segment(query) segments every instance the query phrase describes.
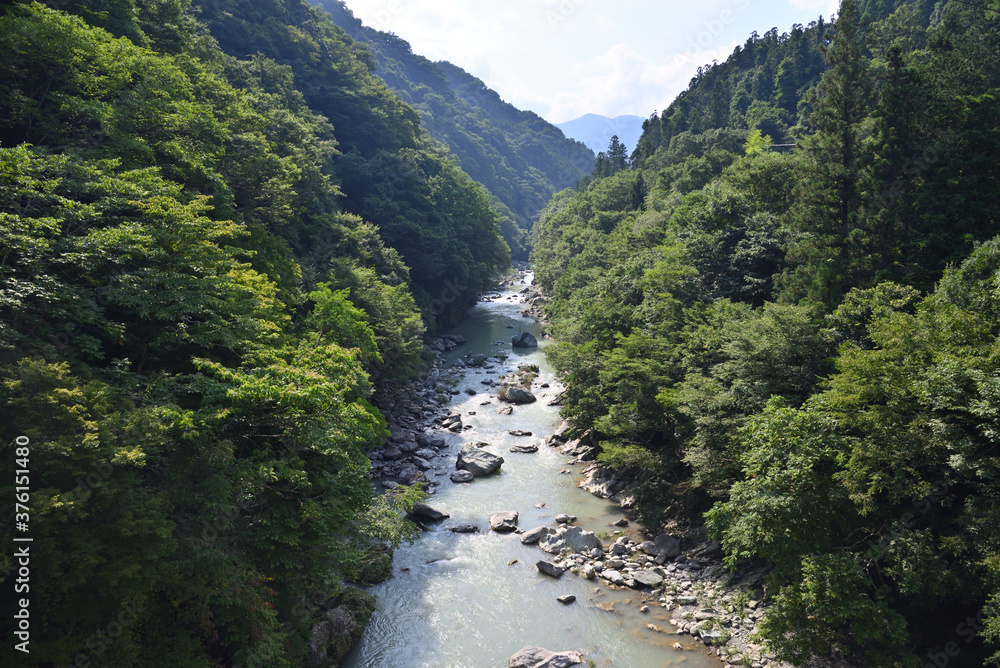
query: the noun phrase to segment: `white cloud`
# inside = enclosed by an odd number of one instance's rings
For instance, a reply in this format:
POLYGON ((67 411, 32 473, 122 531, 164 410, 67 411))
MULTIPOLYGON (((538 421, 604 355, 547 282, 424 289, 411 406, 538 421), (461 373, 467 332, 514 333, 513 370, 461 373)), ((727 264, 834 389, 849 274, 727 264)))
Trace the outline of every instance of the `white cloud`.
POLYGON ((840 0, 790 0, 791 6, 797 10, 802 10, 811 12, 816 16, 821 14, 825 17, 828 17, 839 12, 840 0))
POLYGON ((761 33, 776 25, 782 33, 794 23, 807 23, 821 14, 828 16, 839 4, 834 0, 793 0, 771 4, 758 0, 708 0, 684 4, 659 0, 635 0, 614 4, 592 0, 347 0, 348 5, 364 23, 395 33, 410 42, 414 52, 434 60, 447 60, 473 73, 515 106, 534 110, 547 119, 560 122, 588 113, 645 115, 667 106, 687 85, 699 66, 728 58, 735 45, 743 43, 752 30, 761 33))

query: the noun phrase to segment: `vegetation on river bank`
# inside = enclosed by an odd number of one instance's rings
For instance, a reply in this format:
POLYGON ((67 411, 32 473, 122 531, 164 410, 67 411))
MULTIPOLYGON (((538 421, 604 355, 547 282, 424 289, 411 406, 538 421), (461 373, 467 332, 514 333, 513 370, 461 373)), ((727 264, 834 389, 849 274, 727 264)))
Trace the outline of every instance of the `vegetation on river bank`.
POLYGON ((761 631, 782 658, 799 664, 836 646, 861 665, 918 666, 952 641, 962 648, 948 666, 999 662, 1000 619, 992 611, 1000 593, 997 432, 997 365, 1000 189, 1000 8, 951 2, 845 3, 837 20, 753 37, 726 61, 703 69, 671 107, 651 117, 629 165, 602 171, 553 199, 535 228, 536 279, 550 299, 545 311, 556 339, 550 356, 566 383, 563 414, 602 443, 604 464, 628 471, 637 482, 639 509, 648 523, 702 521, 720 539, 730 564, 767 563, 769 611, 761 631))

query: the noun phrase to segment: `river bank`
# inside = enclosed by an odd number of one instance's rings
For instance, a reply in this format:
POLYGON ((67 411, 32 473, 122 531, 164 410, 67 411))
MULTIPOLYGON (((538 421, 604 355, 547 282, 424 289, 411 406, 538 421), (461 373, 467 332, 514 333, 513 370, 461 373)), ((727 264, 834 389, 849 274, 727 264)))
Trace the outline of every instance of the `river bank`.
MULTIPOLYGON (((644 583, 657 588, 658 604, 672 613, 669 621, 675 632, 695 637, 730 666, 750 666, 754 668, 795 668, 790 664, 778 661, 766 646, 754 642, 757 627, 767 612, 763 588, 767 568, 760 566, 744 567, 734 573, 725 567, 720 543, 707 537, 704 527, 697 527, 683 535, 658 537, 656 541, 670 540, 669 558, 658 558, 661 546, 622 538, 613 545, 611 559, 601 553, 588 554, 586 549, 570 557, 570 564, 587 576, 606 580, 615 586, 637 586, 635 575, 644 583)), ((635 481, 621 472, 609 470, 596 461, 600 446, 585 433, 571 439, 573 426, 564 421, 545 442, 584 466, 578 486, 594 495, 614 502, 629 512, 636 507, 635 481)), ((548 298, 534 286, 522 292, 526 308, 521 311, 545 324, 544 306, 548 298)), ((807 668, 852 668, 850 663, 837 656, 812 659, 807 668)))
POLYGON ((399 482, 426 482, 430 496, 425 503, 448 516, 436 522, 421 518, 427 530, 418 540, 395 551, 390 579, 369 589, 378 598, 378 608, 345 665, 351 668, 363 666, 506 666, 508 658, 526 645, 581 652, 593 666, 680 666, 721 668, 722 664, 690 636, 677 633, 669 625, 670 611, 659 605, 652 591, 617 587, 569 574, 557 579, 540 572, 535 563, 548 555, 518 539, 525 534, 490 531, 489 517, 501 511, 517 512, 517 530, 558 526, 556 515, 573 514, 575 526, 598 535, 608 546, 621 536, 641 543, 638 525, 614 526, 625 519, 618 505, 580 490, 583 466, 544 442, 559 424, 557 397, 561 390, 544 356, 545 341, 538 321, 522 315, 524 281, 486 297, 470 311, 470 319, 436 341, 442 349, 428 378, 385 410, 393 434, 388 444, 371 456, 376 480, 388 488, 399 482), (466 445, 504 459, 499 472, 467 482, 452 482, 458 454, 466 445), (502 379, 520 367, 538 367, 529 389, 538 400, 527 404, 507 404, 496 397, 502 379), (524 330, 538 339, 538 348, 512 348, 511 337, 524 330))

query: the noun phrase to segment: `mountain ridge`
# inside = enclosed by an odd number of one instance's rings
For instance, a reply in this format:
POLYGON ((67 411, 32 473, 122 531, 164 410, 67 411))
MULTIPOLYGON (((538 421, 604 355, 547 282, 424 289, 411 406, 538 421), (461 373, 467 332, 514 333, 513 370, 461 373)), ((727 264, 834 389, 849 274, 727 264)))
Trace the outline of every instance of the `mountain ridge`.
POLYGON ((592 170, 596 157, 592 151, 581 143, 568 138, 555 126, 533 112, 518 109, 505 101, 478 78, 448 61, 434 62, 414 52, 408 42, 397 36, 363 24, 342 0, 317 0, 315 5, 329 12, 336 24, 357 42, 365 45, 373 55, 376 75, 398 96, 418 112, 423 126, 435 140, 447 146, 464 171, 485 187, 503 218, 502 233, 516 259, 527 259, 527 232, 555 192, 571 186, 592 170))
POLYGON ((618 136, 620 141, 631 151, 635 148, 643 130, 642 126, 645 118, 635 115, 620 115, 613 118, 593 113, 587 113, 580 117, 569 121, 555 124, 566 136, 581 142, 596 153, 603 151, 607 148, 612 136, 618 136))

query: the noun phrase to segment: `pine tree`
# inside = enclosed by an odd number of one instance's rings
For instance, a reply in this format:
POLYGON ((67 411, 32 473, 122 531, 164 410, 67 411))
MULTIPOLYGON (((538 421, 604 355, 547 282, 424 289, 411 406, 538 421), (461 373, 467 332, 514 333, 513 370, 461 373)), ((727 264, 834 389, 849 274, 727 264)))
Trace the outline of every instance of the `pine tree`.
POLYGON ((857 9, 854 0, 842 0, 835 36, 825 55, 829 68, 824 75, 812 100, 813 108, 809 120, 817 132, 804 141, 805 160, 797 193, 797 204, 791 213, 791 226, 799 235, 799 239, 790 250, 789 259, 802 264, 785 280, 786 296, 796 299, 805 299, 831 308, 838 303, 851 277, 856 247, 863 242, 864 235, 858 222, 862 203, 862 185, 870 168, 870 160, 862 146, 863 125, 868 113, 871 87, 868 63, 859 32, 857 9))
POLYGON ((608 149, 606 154, 610 164, 611 173, 613 174, 628 168, 628 155, 625 145, 621 143, 617 135, 613 135, 610 141, 608 149))

